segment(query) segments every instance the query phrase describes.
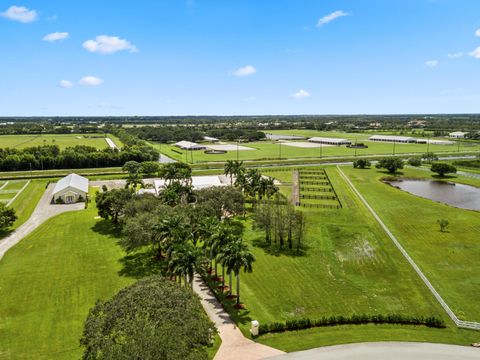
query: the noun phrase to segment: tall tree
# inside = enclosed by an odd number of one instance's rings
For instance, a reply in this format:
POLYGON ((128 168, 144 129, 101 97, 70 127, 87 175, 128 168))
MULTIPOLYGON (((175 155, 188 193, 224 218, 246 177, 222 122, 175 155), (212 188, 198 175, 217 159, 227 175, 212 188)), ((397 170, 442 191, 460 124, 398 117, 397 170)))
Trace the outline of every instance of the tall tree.
POLYGON ((237 282, 237 292, 237 306, 240 305, 240 272, 242 269, 246 272, 252 272, 253 269, 252 264, 256 260, 254 255, 250 251, 247 245, 243 243, 241 239, 238 239, 227 244, 222 250, 222 252, 219 257, 221 262, 226 266, 227 270, 232 272, 235 274, 237 282))

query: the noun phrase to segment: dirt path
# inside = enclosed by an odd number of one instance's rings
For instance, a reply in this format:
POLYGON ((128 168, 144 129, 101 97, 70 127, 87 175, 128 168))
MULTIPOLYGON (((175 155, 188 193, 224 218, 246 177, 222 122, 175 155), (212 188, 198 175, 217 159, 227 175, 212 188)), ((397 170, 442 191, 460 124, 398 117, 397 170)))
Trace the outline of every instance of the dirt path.
POLYGON ((65 204, 58 205, 56 204, 51 204, 52 194, 55 184, 51 183, 47 188, 32 214, 28 220, 8 236, 0 241, 0 260, 8 250, 33 231, 40 225, 48 219, 64 212, 85 209, 85 203, 65 204))
POLYGON ((299 206, 300 204, 300 199, 299 180, 299 172, 298 170, 294 170, 293 172, 292 183, 292 198, 291 200, 293 205, 299 206))
POLYGON ((249 339, 245 338, 236 325, 202 280, 200 276, 196 274, 193 287, 194 291, 200 296, 203 307, 210 318, 215 324, 219 332, 222 343, 214 359, 215 360, 256 360, 274 356, 284 354, 282 351, 257 343, 249 339))

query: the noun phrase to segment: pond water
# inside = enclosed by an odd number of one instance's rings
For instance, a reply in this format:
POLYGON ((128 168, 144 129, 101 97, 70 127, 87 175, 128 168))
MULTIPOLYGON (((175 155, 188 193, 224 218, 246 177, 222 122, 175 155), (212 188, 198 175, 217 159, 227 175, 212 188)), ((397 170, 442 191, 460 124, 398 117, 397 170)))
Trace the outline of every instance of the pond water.
POLYGON ((401 181, 388 181, 387 183, 402 190, 406 191, 412 194, 435 201, 444 203, 455 207, 472 210, 480 211, 480 188, 462 184, 457 184, 448 182, 428 180, 405 180, 401 181))

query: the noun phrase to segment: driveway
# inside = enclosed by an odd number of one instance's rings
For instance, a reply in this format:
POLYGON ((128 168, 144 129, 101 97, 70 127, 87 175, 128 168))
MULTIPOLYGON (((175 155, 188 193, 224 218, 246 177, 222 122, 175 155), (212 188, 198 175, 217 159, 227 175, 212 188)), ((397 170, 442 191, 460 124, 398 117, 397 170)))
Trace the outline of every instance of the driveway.
POLYGON ((48 219, 64 212, 85 209, 85 203, 65 204, 51 204, 52 194, 55 184, 51 182, 48 186, 42 197, 28 220, 7 237, 0 240, 0 260, 6 252, 12 247, 38 227, 40 225, 48 219))
POLYGON ((267 358, 271 360, 366 360, 448 360, 454 359, 461 360, 480 359, 480 349, 471 347, 451 345, 427 343, 397 342, 374 342, 370 343, 364 343, 341 345, 324 347, 267 358))
POLYGON ((194 280, 193 289, 201 299, 202 304, 207 314, 217 327, 222 343, 213 360, 255 360, 267 358, 276 355, 282 354, 282 351, 257 343, 249 339, 245 338, 234 322, 220 304, 203 281, 199 275, 196 275, 194 280))

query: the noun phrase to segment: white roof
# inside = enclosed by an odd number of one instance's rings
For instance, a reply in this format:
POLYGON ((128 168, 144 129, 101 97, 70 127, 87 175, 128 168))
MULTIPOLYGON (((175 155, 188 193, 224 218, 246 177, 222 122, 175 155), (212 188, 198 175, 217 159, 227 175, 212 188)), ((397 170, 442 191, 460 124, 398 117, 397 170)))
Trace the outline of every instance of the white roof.
POLYGON ((59 180, 56 184, 53 191, 53 195, 69 187, 71 187, 86 193, 88 193, 89 180, 86 178, 81 176, 74 173, 73 173, 59 180))
POLYGON ((466 132, 456 131, 454 132, 449 133, 449 135, 452 135, 456 136, 454 135, 461 136, 467 134, 466 132))
POLYGON ((416 139, 412 137, 399 136, 387 135, 374 135, 368 138, 371 140, 379 140, 406 141, 416 141, 416 139))
POLYGON ((313 137, 309 139, 308 140, 308 141, 313 142, 322 142, 339 143, 350 143, 350 140, 345 139, 341 138, 336 138, 318 137, 313 137))
POLYGON ((206 136, 204 136, 204 140, 209 141, 214 141, 212 142, 219 141, 219 139, 214 137, 206 136))
MULTIPOLYGON (((192 184, 193 188, 197 190, 199 189, 216 186, 226 186, 230 184, 230 179, 223 175, 213 175, 211 176, 192 176, 192 184)), ((165 186, 165 179, 154 179, 154 186, 157 192, 158 193, 161 188, 165 186)))
POLYGON ((180 141, 174 144, 174 145, 184 149, 205 148, 205 146, 193 142, 187 141, 180 141))

